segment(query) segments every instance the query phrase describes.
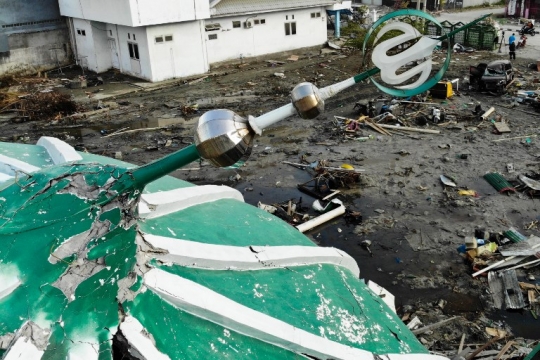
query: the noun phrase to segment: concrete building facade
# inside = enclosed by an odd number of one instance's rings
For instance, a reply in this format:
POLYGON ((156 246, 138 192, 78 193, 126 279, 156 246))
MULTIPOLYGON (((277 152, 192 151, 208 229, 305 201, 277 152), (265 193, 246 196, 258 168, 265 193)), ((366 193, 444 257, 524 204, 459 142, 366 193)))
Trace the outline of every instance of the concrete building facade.
POLYGON ((47 70, 68 63, 71 55, 69 33, 65 20, 61 16, 57 0, 28 0, 22 1, 0 0, 0 76, 33 73, 43 70, 47 70))
POLYGON ((324 44, 327 39, 325 10, 349 6, 351 1, 345 2, 334 0, 183 0, 118 0, 113 2, 105 0, 59 0, 61 15, 68 17, 73 35, 73 49, 80 64, 97 73, 115 68, 124 73, 151 81, 157 81, 206 73, 212 64, 219 62, 268 54, 324 44))

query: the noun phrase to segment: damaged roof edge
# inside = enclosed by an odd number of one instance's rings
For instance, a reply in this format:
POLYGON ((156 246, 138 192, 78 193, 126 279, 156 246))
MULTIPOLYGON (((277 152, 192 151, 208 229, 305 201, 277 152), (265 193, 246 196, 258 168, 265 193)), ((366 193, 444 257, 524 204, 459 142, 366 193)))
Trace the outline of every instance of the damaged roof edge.
POLYGON ((247 15, 290 10, 303 9, 334 5, 342 2, 341 1, 329 0, 320 0, 316 1, 310 0, 298 1, 292 2, 280 0, 269 3, 262 1, 230 0, 216 0, 215 5, 211 5, 210 12, 211 18, 235 15, 247 15))

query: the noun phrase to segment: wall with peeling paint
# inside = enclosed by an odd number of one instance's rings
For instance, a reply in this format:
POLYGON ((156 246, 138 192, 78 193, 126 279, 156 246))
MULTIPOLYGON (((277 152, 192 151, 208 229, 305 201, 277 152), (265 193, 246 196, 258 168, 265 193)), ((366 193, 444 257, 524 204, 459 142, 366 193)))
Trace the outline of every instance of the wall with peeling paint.
POLYGON ((22 1, 0 0, 0 75, 15 75, 33 73, 43 70, 47 70, 67 63, 71 54, 69 43, 69 36, 65 22, 60 15, 59 8, 57 0, 28 0, 22 1))
POLYGON ((71 59, 71 48, 67 28, 63 28, 44 31, 28 33, 14 33, 7 36, 9 51, 4 53, 0 53, 0 76, 9 75, 19 75, 34 74, 38 72, 52 69, 70 63, 71 59))

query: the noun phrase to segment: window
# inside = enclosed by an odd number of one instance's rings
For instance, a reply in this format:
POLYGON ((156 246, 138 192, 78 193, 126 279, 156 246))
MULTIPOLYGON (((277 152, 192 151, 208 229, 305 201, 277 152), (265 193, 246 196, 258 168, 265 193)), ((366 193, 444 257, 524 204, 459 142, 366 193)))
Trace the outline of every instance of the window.
POLYGON ((131 39, 131 36, 129 32, 128 35, 128 39, 131 39))
POLYGON ((211 40, 216 40, 217 38, 217 34, 209 34, 208 39, 211 40))
POLYGON ((221 30, 221 25, 219 23, 215 23, 213 24, 209 24, 205 25, 205 31, 214 31, 221 30))
POLYGON ((135 60, 139 60, 140 59, 139 54, 138 44, 128 42, 128 46, 130 58, 135 60))
POLYGON ((265 19, 255 19, 254 22, 255 25, 265 24, 265 19))
POLYGON ((289 23, 285 23, 285 35, 295 35, 296 33, 296 24, 295 22, 291 22, 289 23))
POLYGON ((155 37, 155 43, 158 43, 169 42, 173 41, 173 35, 164 35, 166 36, 160 35, 155 37))
POLYGON ((261 20, 261 24, 265 24, 265 22, 266 24, 265 19, 261 19, 260 22, 261 20))
POLYGON ((77 34, 81 36, 86 36, 86 34, 85 30, 79 29, 77 29, 77 34))
POLYGON ((113 36, 112 30, 109 30, 109 36, 113 37, 111 36, 113 36))
POLYGON ((233 28, 240 28, 241 26, 241 21, 234 21, 232 22, 233 28))
POLYGON ((311 18, 319 18, 321 17, 321 13, 319 12, 315 12, 317 13, 311 13, 311 18))
POLYGON ((136 37, 134 33, 133 36, 133 40, 136 40, 136 37))

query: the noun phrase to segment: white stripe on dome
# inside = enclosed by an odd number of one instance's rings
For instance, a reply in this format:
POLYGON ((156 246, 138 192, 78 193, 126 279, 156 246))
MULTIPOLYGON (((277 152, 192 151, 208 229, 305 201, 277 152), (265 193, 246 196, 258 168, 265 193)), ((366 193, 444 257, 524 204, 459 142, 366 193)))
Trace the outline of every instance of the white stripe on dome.
POLYGON ((323 359, 339 359, 372 360, 379 358, 393 360, 441 360, 447 358, 426 354, 397 354, 375 355, 368 351, 344 345, 310 333, 270 316, 254 310, 230 299, 199 284, 159 269, 153 269, 144 274, 144 284, 155 293, 174 306, 193 315, 207 320, 241 334, 261 340, 300 354, 304 354, 323 359))
POLYGON ((7 354, 2 358, 5 360, 18 360, 22 359, 33 360, 39 360, 44 355, 44 351, 40 350, 26 337, 23 336, 18 338, 15 342, 8 350, 7 354))
POLYGON ((15 176, 17 171, 20 171, 26 173, 31 173, 40 170, 40 168, 20 160, 0 154, 0 173, 4 174, 8 176, 15 176))
POLYGON ((138 320, 131 316, 126 316, 120 326, 120 330, 130 346, 130 354, 142 360, 170 360, 170 357, 160 352, 156 347, 152 340, 147 336, 148 332, 138 320))
POLYGON ((52 160, 54 164, 61 164, 63 163, 82 160, 82 156, 71 146, 65 142, 53 137, 47 137, 43 136, 38 140, 37 145, 44 147, 48 153, 52 160))
POLYGON ((1 184, 8 181, 9 180, 13 179, 15 177, 13 176, 12 176, 5 174, 1 172, 0 173, 0 184, 1 184))
POLYGON ((17 331, 14 338, 8 347, 4 355, 3 360, 17 360, 26 359, 37 360, 41 359, 48 344, 51 333, 50 328, 42 329, 35 323, 31 321, 26 321, 17 331))
POLYGON ((70 346, 69 352, 67 356, 66 360, 99 360, 99 344, 96 340, 90 341, 79 341, 73 342, 70 346))
POLYGON ((196 186, 176 189, 168 191, 158 192, 146 194, 142 194, 139 206, 139 215, 143 218, 154 218, 162 216, 188 208, 194 206, 223 199, 233 199, 244 202, 242 194, 237 190, 226 186, 207 185, 203 186, 196 186))
POLYGON ((148 234, 143 234, 143 239, 155 248, 166 250, 168 252, 152 254, 155 258, 165 262, 172 262, 178 265, 215 270, 258 270, 325 263, 343 267, 351 271, 355 276, 359 278, 359 268, 355 260, 346 253, 338 249, 329 247, 303 246, 254 246, 246 247, 210 244, 148 234))
POLYGON ((165 300, 178 308, 196 316, 207 320, 225 327, 231 330, 289 350, 323 359, 331 358, 336 359, 373 359, 373 355, 367 351, 350 347, 307 332, 275 318, 249 308, 203 286, 191 281, 158 269, 152 269, 144 275, 144 284, 165 300))
POLYGON ((20 279, 16 276, 9 276, 1 274, 0 275, 0 300, 12 293, 15 289, 21 285, 21 283, 20 279))

